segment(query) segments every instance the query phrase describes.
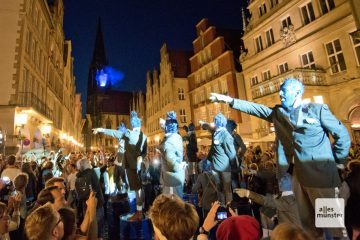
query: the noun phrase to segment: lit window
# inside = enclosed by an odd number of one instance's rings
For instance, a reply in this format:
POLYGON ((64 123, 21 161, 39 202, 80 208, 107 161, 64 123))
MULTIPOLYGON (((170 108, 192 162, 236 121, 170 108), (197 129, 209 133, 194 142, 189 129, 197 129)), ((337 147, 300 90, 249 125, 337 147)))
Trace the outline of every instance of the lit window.
POLYGON ((279 74, 282 74, 288 71, 289 69, 288 70, 288 65, 286 61, 285 63, 278 65, 278 68, 279 74))
POLYGON ((335 5, 334 0, 319 0, 320 6, 323 14, 325 14, 329 12, 330 11, 335 8, 335 5))
POLYGON ((276 6, 279 2, 278 0, 270 0, 270 4, 271 6, 270 7, 272 8, 276 6))
POLYGON ((259 52, 263 50, 263 47, 262 40, 261 36, 257 36, 259 37, 255 38, 256 52, 259 52))
POLYGON ((266 43, 267 47, 272 46, 270 45, 274 44, 275 40, 274 41, 274 36, 272 28, 271 28, 265 33, 266 35, 266 43))
POLYGON ((346 66, 344 57, 342 51, 341 45, 339 39, 337 39, 332 42, 326 44, 326 49, 332 72, 333 73, 341 72, 342 71, 346 70, 346 66))
POLYGON ((281 24, 282 28, 289 27, 291 25, 292 25, 291 19, 289 15, 288 17, 284 18, 281 22, 281 24))
POLYGON ((265 3, 262 3, 259 7, 259 15, 262 16, 265 14, 266 14, 267 10, 265 3))
POLYGON ((257 76, 253 76, 253 78, 252 76, 250 80, 251 82, 251 86, 253 86, 257 84, 258 84, 258 77, 257 76))
POLYGON ((315 16, 313 7, 312 2, 310 2, 305 5, 301 7, 301 11, 304 23, 306 25, 315 20, 315 16))
POLYGON ((302 55, 301 56, 302 64, 303 68, 306 68, 315 69, 315 64, 312 51, 309 52, 302 55))
POLYGON ((360 64, 360 40, 358 38, 352 37, 352 40, 355 54, 357 62, 358 67, 360 64))
POLYGON ((262 73, 263 82, 264 81, 268 80, 272 77, 271 76, 270 70, 268 70, 262 73))
POLYGON ((182 123, 186 123, 186 116, 185 109, 180 109, 180 122, 182 123))
POLYGON ((178 88, 178 96, 179 100, 185 100, 184 89, 182 88, 178 88))

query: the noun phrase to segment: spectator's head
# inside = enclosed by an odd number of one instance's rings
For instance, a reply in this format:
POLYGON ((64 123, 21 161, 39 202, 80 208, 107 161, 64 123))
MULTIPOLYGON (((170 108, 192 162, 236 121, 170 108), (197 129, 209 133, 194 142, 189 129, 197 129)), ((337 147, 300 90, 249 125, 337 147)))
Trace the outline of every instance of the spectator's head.
POLYGON ((10 166, 14 166, 16 162, 16 156, 14 155, 9 155, 7 158, 7 164, 10 166))
POLYGON ((188 132, 189 130, 188 126, 185 125, 182 127, 185 132, 188 132))
POLYGON ((51 204, 45 204, 44 206, 40 207, 33 212, 26 218, 25 225, 25 230, 28 240, 42 240, 46 239, 51 240, 59 240, 63 238, 64 234, 64 225, 61 218, 60 214, 55 210, 51 204))
POLYGON ((141 121, 136 112, 134 111, 131 112, 130 120, 130 124, 133 129, 136 128, 142 127, 141 126, 141 121))
POLYGON ((2 235, 8 232, 9 232, 9 224, 10 216, 8 215, 8 211, 6 203, 0 202, 0 234, 2 235))
POLYGON ((237 125, 235 121, 230 119, 228 120, 227 121, 226 127, 229 133, 232 134, 235 129, 236 129, 237 125))
POLYGON ((21 168, 22 172, 26 173, 28 174, 33 173, 31 166, 32 165, 28 162, 27 162, 23 163, 23 164, 21 168))
POLYGON ((302 96, 304 92, 304 86, 299 80, 292 78, 290 78, 285 81, 280 87, 280 91, 279 93, 281 101, 281 105, 286 109, 292 108, 295 105, 301 102, 302 96))
POLYGON ((217 128, 224 127, 226 127, 227 121, 226 117, 221 113, 218 113, 214 118, 214 122, 217 128))
POLYGON ((175 111, 171 111, 167 113, 167 116, 165 124, 165 133, 177 133, 178 129, 178 123, 176 119, 176 115, 175 111))
POLYGON ((194 131, 195 129, 195 127, 193 123, 190 123, 188 129, 190 131, 194 131))
POLYGON ((26 187, 28 183, 28 175, 25 173, 21 173, 19 174, 15 177, 14 182, 15 189, 19 191, 24 192, 26 187))
POLYGON ((65 182, 64 178, 60 177, 53 177, 48 180, 47 180, 45 184, 45 188, 47 187, 54 186, 58 187, 58 188, 63 195, 65 196, 66 193, 65 182))
POLYGON ((92 167, 88 159, 84 158, 77 161, 77 168, 80 170, 78 171, 83 171, 87 169, 91 169, 92 167))
POLYGON ((52 186, 45 188, 39 192, 37 199, 37 203, 40 205, 43 205, 47 203, 51 203, 55 209, 59 209, 62 208, 66 206, 66 201, 64 196, 61 192, 57 186, 52 186))
POLYGON ((59 214, 60 214, 64 224, 64 233, 63 240, 67 240, 74 239, 76 232, 77 227, 76 222, 76 216, 74 210, 71 208, 65 207, 67 208, 62 208, 58 210, 59 214))
POLYGON ((161 240, 166 238, 167 239, 178 240, 189 239, 194 236, 198 227, 199 223, 199 218, 194 206, 181 200, 181 199, 174 195, 168 195, 160 194, 155 200, 150 210, 150 218, 152 222, 154 229, 155 235, 155 239, 161 240))
POLYGON ((219 226, 216 232, 216 238, 219 240, 231 240, 235 239, 240 240, 260 240, 260 227, 258 221, 254 218, 250 216, 244 215, 239 216, 233 216, 223 221, 219 226))
POLYGON ((49 161, 48 161, 44 164, 43 169, 45 169, 52 170, 54 166, 53 162, 49 161))
POLYGON ((303 230, 295 226, 288 223, 283 223, 276 226, 271 235, 271 240, 286 240, 290 239, 295 240, 306 240, 311 239, 309 235, 303 230))
POLYGON ((292 191, 292 179, 290 174, 288 173, 286 173, 279 181, 279 190, 282 192, 288 191, 292 191))

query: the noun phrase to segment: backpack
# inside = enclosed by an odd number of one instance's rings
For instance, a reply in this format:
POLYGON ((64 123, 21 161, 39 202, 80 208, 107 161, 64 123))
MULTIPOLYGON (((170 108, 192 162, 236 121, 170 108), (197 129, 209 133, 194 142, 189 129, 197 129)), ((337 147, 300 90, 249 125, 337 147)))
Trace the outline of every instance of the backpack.
POLYGON ((75 183, 75 188, 78 202, 79 201, 86 201, 88 198, 92 189, 91 188, 91 182, 89 178, 85 175, 83 176, 77 176, 75 183))

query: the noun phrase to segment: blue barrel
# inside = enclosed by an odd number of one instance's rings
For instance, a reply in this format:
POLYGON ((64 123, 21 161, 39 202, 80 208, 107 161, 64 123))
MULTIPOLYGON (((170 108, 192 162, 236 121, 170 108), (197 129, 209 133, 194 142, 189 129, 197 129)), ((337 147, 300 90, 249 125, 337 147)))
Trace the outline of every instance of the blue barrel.
POLYGON ((150 219, 146 218, 145 218, 140 221, 133 221, 131 222, 127 220, 130 215, 125 215, 120 217, 120 239, 133 240, 152 240, 153 238, 153 233, 151 224, 150 219))
POLYGON ((183 196, 183 200, 186 202, 191 204, 195 206, 198 206, 198 195, 196 194, 184 194, 183 196))

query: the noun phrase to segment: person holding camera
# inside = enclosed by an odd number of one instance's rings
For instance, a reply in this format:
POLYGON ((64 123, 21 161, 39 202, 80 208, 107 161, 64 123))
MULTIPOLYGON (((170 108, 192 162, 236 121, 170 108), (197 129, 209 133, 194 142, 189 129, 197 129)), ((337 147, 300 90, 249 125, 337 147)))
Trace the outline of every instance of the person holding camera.
POLYGON ((210 233, 216 226, 216 239, 219 240, 248 239, 246 240, 260 240, 261 235, 260 232, 260 228, 259 224, 256 219, 252 217, 247 215, 243 215, 237 216, 235 212, 229 207, 228 208, 222 207, 218 201, 213 203, 213 204, 203 224, 199 230, 199 234, 196 240, 207 240, 210 233))

